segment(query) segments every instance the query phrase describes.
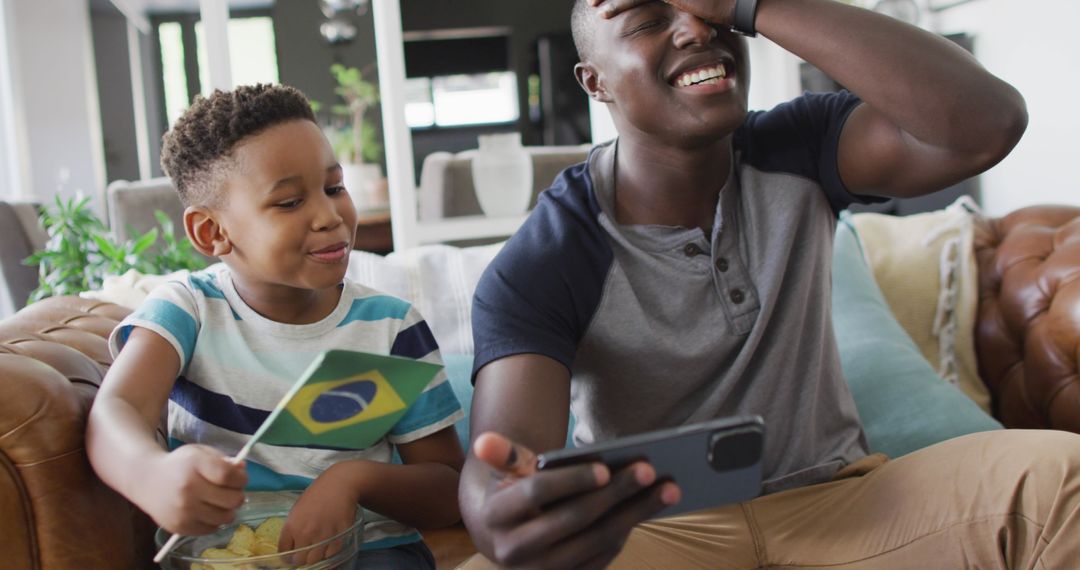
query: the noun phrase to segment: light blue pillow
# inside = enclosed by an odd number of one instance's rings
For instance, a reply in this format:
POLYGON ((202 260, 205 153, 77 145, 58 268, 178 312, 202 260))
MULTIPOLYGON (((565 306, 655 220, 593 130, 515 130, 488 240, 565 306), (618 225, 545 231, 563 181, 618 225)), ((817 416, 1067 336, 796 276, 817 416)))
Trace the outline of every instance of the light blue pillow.
POLYGON ((473 360, 473 354, 444 354, 442 356, 448 380, 464 411, 465 417, 454 425, 463 450, 468 450, 469 430, 469 421, 472 401, 472 392, 471 375, 473 360))
MULTIPOLYGON (((834 246, 832 303, 834 323, 843 369, 865 428, 871 451, 898 457, 918 449, 964 434, 997 429, 1003 427, 956 388, 941 380, 893 316, 864 259, 857 233, 845 216, 838 224, 834 246)), ((472 395, 471 377, 473 358, 471 354, 443 354, 448 378, 467 416, 455 425, 464 450, 469 438, 468 422, 472 395)), ((567 445, 572 446, 569 435, 567 445)))
POLYGON ((893 458, 960 435, 1003 428, 1000 424, 988 415, 958 389, 940 378, 893 315, 865 261, 857 232, 845 213, 838 223, 834 247, 832 304, 833 322, 843 369, 864 426, 871 452, 882 452, 893 458))
MULTIPOLYGON (((463 449, 467 450, 469 438, 469 419, 471 410, 473 387, 471 381, 473 354, 444 354, 443 359, 448 379, 455 394, 458 398, 465 413, 465 417, 454 425, 463 449)), ((571 415, 568 426, 566 447, 573 447, 572 436, 574 425, 574 419, 571 415)))

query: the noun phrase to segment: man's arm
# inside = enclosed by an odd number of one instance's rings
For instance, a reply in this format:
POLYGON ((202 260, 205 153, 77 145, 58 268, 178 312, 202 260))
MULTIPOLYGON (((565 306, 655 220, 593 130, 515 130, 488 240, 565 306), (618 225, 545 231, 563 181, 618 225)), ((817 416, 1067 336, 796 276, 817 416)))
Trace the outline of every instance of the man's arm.
MULTIPOLYGON (((756 21, 757 32, 819 68, 865 101, 849 117, 842 132, 839 148, 839 173, 844 184, 852 193, 909 198, 936 191, 986 170, 1004 158, 1018 142, 1028 124, 1024 99, 1013 87, 986 71, 971 55, 944 38, 886 16, 830 0, 759 0, 756 21)), ((674 7, 721 26, 731 26, 736 0, 663 0, 674 7)), ((653 0, 589 0, 609 18, 653 0)))
POLYGON ((898 197, 911 197, 935 191, 986 170, 1008 155, 1026 129, 1027 115, 1023 98, 1013 87, 986 71, 964 50, 944 38, 885 16, 829 0, 760 0, 756 28, 764 36, 816 66, 863 99, 865 104, 853 111, 842 132, 839 151, 839 167, 842 180, 851 192, 898 197))
POLYGON ((678 489, 671 482, 655 486, 656 472, 647 463, 638 463, 613 474, 600 464, 585 464, 536 473, 535 453, 563 447, 568 417, 570 375, 565 366, 551 358, 531 353, 502 358, 482 367, 477 376, 471 418, 471 433, 476 437, 463 469, 459 497, 462 515, 479 550, 490 559, 507 567, 524 564, 539 567, 602 567, 616 557, 632 527, 678 500, 678 489))

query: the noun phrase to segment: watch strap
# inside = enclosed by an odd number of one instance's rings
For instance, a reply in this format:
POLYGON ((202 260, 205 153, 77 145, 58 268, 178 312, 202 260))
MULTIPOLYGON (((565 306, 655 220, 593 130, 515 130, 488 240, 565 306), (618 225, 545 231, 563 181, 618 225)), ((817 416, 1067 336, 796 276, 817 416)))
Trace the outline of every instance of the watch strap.
POLYGON ((732 26, 732 30, 749 37, 756 37, 756 32, 755 23, 758 0, 736 0, 734 12, 734 21, 732 26))

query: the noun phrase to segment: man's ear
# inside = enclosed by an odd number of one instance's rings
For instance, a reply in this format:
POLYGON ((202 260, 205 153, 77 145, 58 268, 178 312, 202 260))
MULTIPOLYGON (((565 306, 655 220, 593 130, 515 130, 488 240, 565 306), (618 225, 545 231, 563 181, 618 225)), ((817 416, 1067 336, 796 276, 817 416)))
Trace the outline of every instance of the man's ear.
POLYGON ((195 249, 204 255, 218 257, 231 253, 232 245, 224 229, 217 220, 214 212, 203 206, 190 206, 185 209, 183 217, 185 230, 195 249))
POLYGON ((590 97, 600 102, 609 103, 612 101, 607 91, 604 87, 599 73, 591 63, 583 62, 575 65, 574 70, 575 76, 579 84, 590 97))

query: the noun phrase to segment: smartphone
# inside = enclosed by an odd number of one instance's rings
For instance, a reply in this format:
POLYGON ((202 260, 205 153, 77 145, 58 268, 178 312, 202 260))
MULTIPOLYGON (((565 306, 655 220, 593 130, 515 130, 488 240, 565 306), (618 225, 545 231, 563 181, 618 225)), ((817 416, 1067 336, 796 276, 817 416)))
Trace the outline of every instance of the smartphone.
POLYGON ((692 511, 746 501, 758 496, 761 490, 764 425, 760 416, 737 416, 624 437, 578 448, 568 448, 541 454, 538 458, 538 468, 544 470, 586 462, 603 462, 614 472, 639 460, 646 460, 655 468, 659 480, 673 480, 681 488, 681 501, 659 512, 654 518, 661 518, 692 511))

